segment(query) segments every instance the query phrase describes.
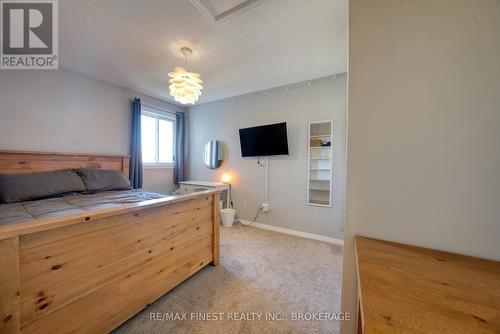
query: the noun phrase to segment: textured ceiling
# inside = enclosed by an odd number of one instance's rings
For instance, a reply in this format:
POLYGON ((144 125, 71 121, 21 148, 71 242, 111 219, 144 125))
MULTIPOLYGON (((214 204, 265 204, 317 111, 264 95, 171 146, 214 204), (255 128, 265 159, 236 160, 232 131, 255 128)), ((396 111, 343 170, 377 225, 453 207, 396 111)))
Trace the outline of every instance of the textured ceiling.
MULTIPOLYGON (((179 50, 183 45, 191 47, 194 53, 187 66, 188 70, 202 73, 205 88, 198 104, 338 73, 345 72, 347 67, 347 9, 346 0, 270 0, 222 24, 217 24, 208 20, 187 0, 65 0, 59 2, 60 65, 102 80, 165 100, 174 102, 168 93, 168 73, 175 65, 183 65, 184 61, 179 50)), ((223 0, 225 5, 238 1, 223 0)))

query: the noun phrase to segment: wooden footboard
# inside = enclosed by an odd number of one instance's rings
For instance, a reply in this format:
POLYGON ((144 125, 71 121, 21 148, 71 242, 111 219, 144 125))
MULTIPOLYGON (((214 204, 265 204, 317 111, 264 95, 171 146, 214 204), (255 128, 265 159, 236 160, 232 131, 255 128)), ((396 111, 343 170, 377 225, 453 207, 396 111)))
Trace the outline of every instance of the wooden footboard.
POLYGON ((68 216, 63 218, 0 227, 0 333, 105 333, 112 330, 209 263, 219 264, 219 192, 207 192, 132 204, 125 207, 97 211, 93 214, 68 216))

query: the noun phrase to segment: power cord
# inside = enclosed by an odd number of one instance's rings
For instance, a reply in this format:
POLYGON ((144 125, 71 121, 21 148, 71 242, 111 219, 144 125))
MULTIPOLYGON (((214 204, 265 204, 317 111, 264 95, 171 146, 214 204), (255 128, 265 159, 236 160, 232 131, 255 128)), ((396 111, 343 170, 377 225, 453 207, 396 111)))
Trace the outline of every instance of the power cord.
POLYGON ((234 209, 234 205, 232 197, 232 193, 231 184, 228 184, 228 203, 230 207, 234 209))
MULTIPOLYGON (((228 184, 228 201, 229 207, 234 209, 234 203, 232 197, 232 193, 231 184, 228 184)), ((235 224, 239 224, 243 225, 245 224, 242 224, 240 219, 237 214, 235 214, 233 223, 235 224)), ((262 208, 259 208, 254 218, 249 225, 250 225, 256 221, 260 212, 262 211, 262 208)))
POLYGON ((262 208, 259 208, 253 220, 252 219, 252 223, 256 221, 260 212, 262 211, 262 208))
MULTIPOLYGON (((234 203, 232 197, 232 192, 231 185, 229 182, 228 187, 228 206, 233 209, 234 209, 234 203)), ((235 214, 233 222, 233 224, 237 224, 241 223, 241 222, 237 214, 235 214)))
POLYGON ((255 223, 257 219, 259 214, 262 210, 262 208, 259 208, 254 218, 250 223, 246 224, 241 223, 241 222, 240 220, 241 225, 247 227, 245 226, 250 226, 254 223, 255 223))

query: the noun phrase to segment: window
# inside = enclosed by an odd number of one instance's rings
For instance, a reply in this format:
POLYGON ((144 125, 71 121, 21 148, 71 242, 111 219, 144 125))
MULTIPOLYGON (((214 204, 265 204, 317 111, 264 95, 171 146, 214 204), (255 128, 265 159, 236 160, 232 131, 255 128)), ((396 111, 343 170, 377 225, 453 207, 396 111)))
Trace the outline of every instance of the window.
POLYGON ((174 161, 174 119, 163 116, 154 113, 142 111, 141 119, 142 156, 145 167, 151 166, 160 167, 171 167, 174 161))

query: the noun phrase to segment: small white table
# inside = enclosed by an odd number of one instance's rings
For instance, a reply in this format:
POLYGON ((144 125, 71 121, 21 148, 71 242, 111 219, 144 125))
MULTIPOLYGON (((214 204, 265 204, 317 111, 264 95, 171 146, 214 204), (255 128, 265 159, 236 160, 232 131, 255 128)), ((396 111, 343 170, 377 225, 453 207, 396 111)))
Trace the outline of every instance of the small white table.
POLYGON ((192 180, 187 181, 183 181, 179 182, 181 192, 190 192, 196 189, 213 189, 222 191, 221 195, 221 199, 223 202, 223 207, 229 207, 229 191, 230 189, 228 184, 221 183, 217 182, 204 181, 192 180))

